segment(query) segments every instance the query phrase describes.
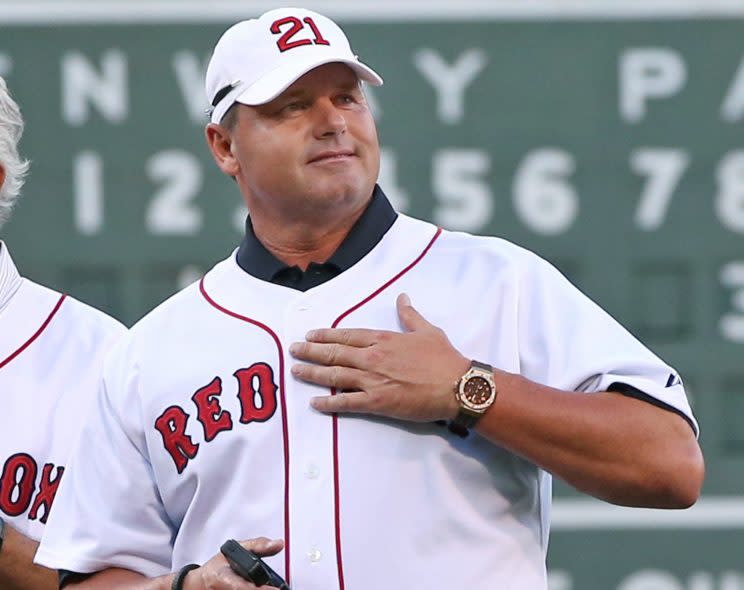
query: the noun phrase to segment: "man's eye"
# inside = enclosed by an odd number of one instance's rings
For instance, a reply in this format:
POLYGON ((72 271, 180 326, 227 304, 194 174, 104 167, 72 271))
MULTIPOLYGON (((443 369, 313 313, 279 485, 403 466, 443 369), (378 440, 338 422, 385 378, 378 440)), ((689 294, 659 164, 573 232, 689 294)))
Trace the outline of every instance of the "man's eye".
POLYGON ((295 101, 284 105, 282 110, 287 112, 291 112, 298 111, 303 109, 306 103, 299 101, 295 101))

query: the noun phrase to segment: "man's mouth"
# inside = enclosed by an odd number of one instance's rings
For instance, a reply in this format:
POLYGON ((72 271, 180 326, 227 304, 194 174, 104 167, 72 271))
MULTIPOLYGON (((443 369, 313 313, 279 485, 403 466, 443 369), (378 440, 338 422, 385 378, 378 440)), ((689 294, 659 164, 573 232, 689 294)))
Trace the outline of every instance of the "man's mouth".
POLYGON ((350 150, 328 150, 320 153, 312 157, 309 161, 309 163, 317 163, 339 161, 346 160, 355 156, 354 152, 350 150))

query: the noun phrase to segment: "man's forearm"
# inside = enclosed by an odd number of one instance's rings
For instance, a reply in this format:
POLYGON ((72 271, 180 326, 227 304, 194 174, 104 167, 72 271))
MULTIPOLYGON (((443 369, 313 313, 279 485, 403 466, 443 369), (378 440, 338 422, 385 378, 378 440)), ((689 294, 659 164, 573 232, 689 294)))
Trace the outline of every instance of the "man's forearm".
POLYGON ((495 371, 499 398, 478 424, 478 431, 487 438, 527 458, 580 490, 616 504, 666 508, 686 507, 696 500, 704 475, 703 459, 691 428, 681 417, 674 413, 618 393, 596 393, 590 394, 559 391, 530 381, 518 375, 495 371))
POLYGON ((127 570, 121 569, 109 569, 98 573, 80 582, 65 585, 65 590, 170 590, 173 580, 173 574, 156 578, 149 578, 140 574, 127 570))
MULTIPOLYGON (((177 575, 173 573, 156 578, 150 578, 126 569, 111 568, 97 573, 82 581, 66 585, 64 590, 170 590, 177 575)), ((185 570, 187 574, 182 583, 183 590, 257 590, 256 586, 234 573, 222 553, 218 553, 206 563, 198 568, 185 570)), ((241 541, 243 547, 263 557, 275 555, 284 548, 283 540, 260 538, 241 541)))
POLYGON ((6 524, 5 531, 5 537, 0 554, 0 587, 4 590, 56 590, 58 586, 57 581, 57 572, 34 564, 33 559, 39 543, 16 531, 11 525, 6 524))

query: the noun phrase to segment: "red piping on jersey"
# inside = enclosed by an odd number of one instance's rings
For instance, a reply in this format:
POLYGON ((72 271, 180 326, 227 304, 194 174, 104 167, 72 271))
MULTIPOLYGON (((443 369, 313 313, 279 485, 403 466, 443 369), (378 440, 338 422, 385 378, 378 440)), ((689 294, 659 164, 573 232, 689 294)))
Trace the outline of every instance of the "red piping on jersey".
MULTIPOLYGON (((336 550, 339 585, 339 590, 345 590, 345 586, 342 559, 340 523, 340 495, 338 449, 338 416, 335 412, 332 416, 333 424, 333 453, 334 487, 335 532, 336 544, 336 550)), ((336 328, 342 320, 380 294, 408 272, 422 260, 442 233, 442 229, 438 228, 436 233, 418 257, 391 279, 367 297, 340 315, 332 324, 332 328, 336 328)), ((331 394, 336 395, 336 389, 331 387, 331 394)))
POLYGON ((291 586, 290 573, 290 538, 289 515, 289 453, 287 416, 285 396, 284 371, 284 361, 283 350, 280 340, 274 331, 263 323, 231 311, 215 302, 207 293, 204 286, 204 278, 202 278, 199 285, 201 293, 208 303, 220 311, 232 317, 249 323, 265 331, 273 338, 279 353, 279 363, 280 397, 282 413, 283 448, 285 463, 284 518, 285 522, 284 533, 285 581, 291 586))
POLYGON ((0 369, 1 369, 8 364, 30 346, 41 334, 47 327, 61 306, 66 297, 66 294, 62 294, 50 314, 35 333, 18 349, 4 360, 0 362, 0 369))

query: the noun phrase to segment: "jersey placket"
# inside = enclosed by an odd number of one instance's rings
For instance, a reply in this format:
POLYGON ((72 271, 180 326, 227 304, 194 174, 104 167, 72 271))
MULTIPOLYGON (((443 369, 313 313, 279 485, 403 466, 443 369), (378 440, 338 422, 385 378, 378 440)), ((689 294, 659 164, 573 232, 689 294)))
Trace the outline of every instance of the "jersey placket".
MULTIPOLYGON (((289 502, 291 550, 290 559, 290 578, 293 584, 309 590, 332 590, 338 587, 338 568, 335 543, 336 528, 333 457, 334 450, 333 419, 312 409, 309 404, 311 397, 331 394, 328 389, 302 382, 292 376, 290 370, 295 361, 285 348, 286 388, 290 458, 289 502)), ((286 344, 303 341, 308 330, 329 325, 329 306, 313 305, 313 293, 307 293, 288 305, 285 312, 282 339, 286 344)))

